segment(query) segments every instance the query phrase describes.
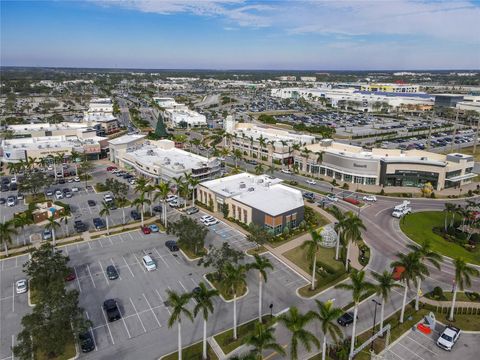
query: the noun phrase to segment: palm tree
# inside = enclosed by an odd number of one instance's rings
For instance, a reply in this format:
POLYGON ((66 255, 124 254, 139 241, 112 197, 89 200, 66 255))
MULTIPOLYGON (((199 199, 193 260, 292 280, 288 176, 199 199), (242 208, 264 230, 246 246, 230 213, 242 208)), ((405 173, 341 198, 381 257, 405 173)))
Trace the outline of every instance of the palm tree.
POLYGON ((267 283, 267 274, 266 270, 268 269, 273 270, 273 266, 269 259, 255 254, 254 257, 255 261, 247 265, 248 269, 254 269, 258 271, 259 287, 259 302, 258 306, 259 320, 261 323, 262 319, 262 286, 263 282, 267 283))
POLYGON ((261 163, 257 163, 259 164, 255 166, 255 174, 258 175, 262 174, 264 171, 263 165, 261 163))
POLYGON ((235 162, 235 167, 237 167, 237 161, 242 159, 243 155, 240 149, 235 149, 232 154, 235 162))
POLYGON ((404 269, 400 276, 400 280, 403 282, 404 290, 403 300, 401 314, 400 319, 400 323, 403 323, 408 289, 412 281, 415 285, 417 282, 417 276, 419 275, 419 271, 420 261, 418 253, 414 252, 411 252, 407 254, 399 253, 397 254, 398 260, 391 263, 391 268, 400 267, 404 269))
POLYGON ((337 237, 335 255, 335 260, 338 260, 340 251, 340 244, 343 243, 343 233, 345 226, 345 219, 346 219, 345 215, 337 206, 333 205, 332 207, 331 205, 330 211, 333 215, 338 221, 334 226, 334 228, 337 233, 337 237))
POLYGON ((372 275, 377 282, 376 289, 376 294, 382 298, 381 311, 380 318, 380 334, 383 330, 384 316, 384 310, 385 304, 390 296, 392 290, 397 287, 401 287, 393 278, 391 273, 386 270, 382 274, 378 273, 372 272, 372 275))
POLYGON ((479 271, 473 267, 468 265, 463 258, 457 258, 454 260, 455 270, 455 279, 454 292, 452 300, 452 304, 449 317, 449 320, 452 321, 454 320, 454 311, 456 299, 457 291, 457 287, 463 292, 465 285, 470 288, 471 284, 471 277, 479 277, 479 271))
POLYGON ((118 206, 118 207, 122 208, 123 224, 127 223, 126 222, 125 209, 125 207, 127 207, 132 204, 131 203, 125 196, 120 196, 116 198, 116 202, 118 206))
POLYGON ((278 322, 284 325, 290 332, 292 337, 290 344, 291 348, 290 353, 291 360, 298 360, 298 347, 299 343, 303 345, 307 351, 311 351, 312 347, 312 344, 319 348, 320 344, 315 335, 311 332, 305 329, 308 324, 316 318, 315 312, 311 311, 304 314, 300 313, 297 307, 294 306, 289 309, 289 311, 283 314, 278 317, 278 322))
POLYGON ((144 193, 146 188, 148 184, 148 180, 144 177, 141 177, 137 179, 136 182, 134 189, 135 193, 144 193))
POLYGON ((255 322, 254 329, 250 336, 245 340, 245 344, 253 347, 250 353, 255 360, 262 360, 263 358, 262 354, 264 350, 272 350, 278 353, 278 354, 285 355, 284 349, 277 343, 274 335, 275 329, 274 327, 266 325, 260 322, 255 322))
POLYGON ((141 195, 132 202, 132 206, 133 204, 137 209, 137 211, 140 207, 141 215, 141 222, 142 228, 144 225, 144 206, 150 204, 150 200, 146 198, 145 197, 145 193, 141 193, 141 195))
POLYGON ((450 213, 454 214, 452 216, 454 217, 455 208, 455 204, 447 203, 445 203, 445 207, 444 210, 446 214, 445 213, 444 224, 444 230, 446 233, 448 226, 448 218, 450 213))
POLYGON ((110 211, 110 207, 108 203, 104 201, 102 201, 102 207, 99 213, 100 216, 105 216, 106 220, 107 234, 109 234, 109 221, 110 211))
POLYGON ((191 188, 192 194, 192 206, 195 206, 195 201, 196 189, 197 187, 200 183, 200 181, 196 178, 191 177, 189 181, 189 187, 191 188))
POLYGON ((323 240, 321 234, 315 230, 310 231, 311 239, 304 242, 301 246, 302 249, 306 248, 306 255, 307 259, 313 261, 312 268, 311 290, 313 291, 315 288, 315 279, 316 265, 317 253, 323 240))
POLYGON ((162 179, 156 187, 157 191, 158 191, 154 196, 154 201, 156 201, 158 197, 162 200, 162 204, 163 208, 162 210, 163 220, 165 228, 167 227, 167 213, 166 200, 169 194, 170 190, 170 186, 169 182, 164 182, 162 179))
MULTIPOLYGON (((432 250, 431 244, 430 240, 425 240, 421 246, 411 244, 407 245, 407 247, 417 253, 419 257, 421 262, 427 261, 439 270, 441 268, 440 264, 442 261, 442 257, 437 253, 432 250)), ((417 287, 415 303, 415 310, 419 310, 419 300, 421 288, 421 278, 418 278, 417 283, 417 287)))
POLYGON ((60 227, 60 225, 56 220, 53 214, 49 217, 47 219, 48 223, 45 225, 45 229, 50 230, 52 234, 52 245, 54 249, 56 245, 56 240, 55 229, 59 227, 60 227))
POLYGON ((363 297, 368 293, 368 291, 375 288, 373 284, 365 280, 365 272, 361 271, 353 270, 350 275, 350 283, 342 283, 337 285, 336 288, 348 290, 352 292, 352 298, 354 302, 354 310, 352 332, 352 336, 350 350, 350 356, 353 356, 353 353, 355 345, 355 335, 356 325, 358 313, 358 306, 363 297))
POLYGON ((200 282, 196 292, 192 294, 195 300, 196 300, 196 304, 194 308, 193 313, 195 317, 201 312, 202 313, 204 322, 203 327, 203 360, 207 359, 207 324, 209 313, 213 313, 214 308, 212 300, 213 297, 219 294, 218 290, 214 289, 208 289, 204 283, 200 282))
POLYGON ((344 239, 347 243, 346 242, 347 253, 346 251, 345 267, 348 272, 349 263, 350 245, 353 242, 358 242, 362 240, 361 234, 361 230, 367 230, 361 219, 356 215, 350 211, 346 213, 343 228, 343 233, 344 239))
POLYGON ((233 305, 234 309, 233 314, 234 318, 233 333, 233 339, 236 340, 237 338, 237 313, 236 309, 237 301, 237 291, 241 288, 246 286, 246 266, 242 265, 235 266, 228 262, 224 270, 224 280, 223 282, 225 287, 230 290, 233 295, 233 305))
POLYGON ((335 343, 338 341, 338 338, 342 338, 342 332, 337 324, 336 320, 343 314, 343 310, 339 308, 335 308, 333 305, 333 301, 322 302, 315 299, 317 306, 318 311, 315 315, 320 322, 323 334, 322 355, 322 360, 325 360, 326 356, 326 349, 327 337, 329 334, 335 343))
POLYGON ((3 244, 5 250, 5 254, 8 258, 8 244, 12 244, 12 237, 17 234, 17 230, 15 229, 15 225, 13 220, 11 220, 5 221, 5 216, 2 223, 1 221, 0 224, 0 244, 3 244))
POLYGON ((191 294, 189 293, 179 294, 171 290, 167 290, 168 297, 167 301, 170 307, 172 308, 170 317, 168 321, 168 327, 171 328, 176 322, 178 329, 178 359, 181 360, 182 358, 182 346, 181 325, 182 315, 193 321, 193 317, 187 306, 191 298, 191 294))
POLYGON ((262 160, 263 154, 263 150, 266 146, 266 138, 264 138, 261 134, 257 140, 259 144, 259 152, 257 153, 258 155, 259 160, 262 160))

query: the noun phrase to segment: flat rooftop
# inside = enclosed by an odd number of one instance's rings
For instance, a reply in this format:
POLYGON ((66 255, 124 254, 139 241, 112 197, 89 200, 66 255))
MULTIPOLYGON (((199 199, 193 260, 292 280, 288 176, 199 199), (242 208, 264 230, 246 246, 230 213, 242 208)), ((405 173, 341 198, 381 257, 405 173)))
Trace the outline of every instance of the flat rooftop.
POLYGON ((87 129, 88 125, 84 123, 70 122, 62 122, 57 124, 45 123, 32 123, 28 124, 8 125, 7 129, 14 131, 34 131, 43 130, 48 131, 61 130, 65 130, 72 129, 70 130, 83 129, 87 129))
POLYGON ((108 138, 95 136, 88 138, 79 138, 76 136, 63 136, 48 136, 38 137, 22 138, 2 140, 1 146, 5 148, 28 149, 62 148, 63 147, 81 146, 85 144, 96 144, 103 140, 105 140, 108 138))
POLYGON ((194 154, 188 152, 174 147, 170 148, 161 148, 154 145, 144 144, 144 145, 135 149, 127 150, 125 157, 126 160, 134 161, 146 166, 156 166, 172 170, 173 171, 183 171, 207 167, 210 162, 218 160, 209 160, 202 156, 194 154))
POLYGON ((201 185, 222 196, 233 199, 251 207, 259 210, 273 216, 281 214, 304 205, 302 194, 299 190, 291 188, 282 184, 282 180, 277 178, 272 178, 267 175, 254 175, 246 173, 239 174, 213 180, 202 182, 201 185))
POLYGON ((315 137, 310 135, 293 133, 284 130, 278 129, 268 128, 264 128, 254 125, 240 123, 236 125, 234 132, 238 134, 245 134, 246 137, 252 137, 256 142, 261 136, 267 141, 274 141, 278 143, 282 141, 293 142, 291 143, 300 142, 308 142, 312 143, 315 139, 315 137))
POLYGON ((108 141, 109 144, 116 145, 126 144, 137 141, 146 137, 146 135, 142 134, 133 134, 129 135, 124 135, 108 141))

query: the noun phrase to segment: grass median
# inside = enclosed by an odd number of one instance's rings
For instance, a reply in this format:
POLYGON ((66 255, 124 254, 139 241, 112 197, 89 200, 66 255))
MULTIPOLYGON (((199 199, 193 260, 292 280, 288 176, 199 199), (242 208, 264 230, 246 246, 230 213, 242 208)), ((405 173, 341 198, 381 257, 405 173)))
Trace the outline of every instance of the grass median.
MULTIPOLYGON (((198 342, 182 349, 182 360, 202 360, 203 342, 198 342)), ((217 356, 209 344, 207 342, 207 360, 218 360, 217 356)), ((172 353, 162 357, 161 356, 161 360, 178 360, 178 351, 172 353)))
POLYGON ((434 233, 432 228, 439 227, 444 227, 445 213, 438 211, 425 211, 409 214, 400 221, 400 228, 409 238, 419 244, 421 244, 426 240, 430 240, 433 251, 438 252, 439 254, 453 258, 462 257, 468 262, 476 265, 480 265, 480 249, 475 249, 475 251, 469 251, 462 246, 446 240, 441 236, 434 233))

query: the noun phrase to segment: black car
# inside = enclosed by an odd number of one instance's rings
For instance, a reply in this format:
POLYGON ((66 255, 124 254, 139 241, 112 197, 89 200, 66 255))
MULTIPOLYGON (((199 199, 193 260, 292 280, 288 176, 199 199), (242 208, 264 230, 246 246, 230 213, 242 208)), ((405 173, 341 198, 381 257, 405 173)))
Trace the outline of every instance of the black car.
POLYGON ((179 251, 178 245, 177 245, 176 241, 172 240, 170 240, 165 242, 165 246, 172 252, 179 251))
POLYGON ((132 210, 130 214, 130 216, 131 216, 133 220, 140 220, 141 218, 140 213, 139 215, 138 211, 134 210, 132 210))
POLYGON ((106 311, 107 317, 109 322, 111 322, 121 319, 120 311, 119 311, 117 303, 114 299, 108 299, 104 301, 103 306, 104 310, 106 311))
POLYGON ((341 326, 345 326, 347 327, 351 324, 352 324, 354 319, 353 315, 354 316, 353 312, 345 312, 342 316, 337 319, 337 321, 341 326))
POLYGON ((118 278, 119 276, 118 272, 115 267, 114 265, 108 265, 106 269, 106 273, 109 280, 114 280, 118 278))
POLYGON ((314 193, 310 192, 305 192, 304 194, 303 192, 303 197, 308 200, 314 200, 315 198, 315 197, 314 193))
POLYGON ((93 351, 95 348, 95 344, 92 336, 90 332, 88 330, 87 332, 79 334, 79 339, 81 350, 85 353, 93 351))
POLYGON ((105 224, 103 220, 100 218, 94 218, 93 221, 94 226, 96 230, 101 230, 99 229, 105 228, 105 224))
POLYGON ((9 188, 11 192, 12 191, 16 191, 17 189, 17 184, 15 183, 11 183, 9 188))
POLYGON ((96 202, 93 200, 88 200, 87 202, 90 207, 96 206, 96 202))
POLYGON ((6 199, 4 198, 0 198, 0 205, 4 205, 6 203, 6 199))
POLYGON ((9 190, 9 186, 7 185, 2 185, 1 187, 1 191, 4 192, 10 191, 9 190))
POLYGON ((74 229, 79 233, 87 231, 87 227, 88 228, 86 224, 80 220, 76 220, 74 224, 74 229))
POLYGON ((59 179, 58 182, 60 184, 65 184, 65 180, 62 178, 63 179, 59 179))
POLYGON ((153 209, 154 212, 162 212, 162 206, 158 205, 156 206, 154 206, 153 209))

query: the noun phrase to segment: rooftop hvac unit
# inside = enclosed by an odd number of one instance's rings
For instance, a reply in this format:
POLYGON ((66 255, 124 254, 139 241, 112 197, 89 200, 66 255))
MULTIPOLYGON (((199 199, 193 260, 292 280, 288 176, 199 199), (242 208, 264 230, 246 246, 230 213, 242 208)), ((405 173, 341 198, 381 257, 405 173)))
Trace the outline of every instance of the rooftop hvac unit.
POLYGON ((17 146, 15 145, 11 146, 14 148, 17 148, 17 146))
POLYGON ((243 189, 246 188, 246 184, 243 182, 241 182, 239 186, 241 188, 239 189, 243 189))
POLYGON ((148 150, 147 153, 148 156, 154 156, 154 151, 152 150, 148 150))
POLYGON ((254 187, 250 187, 248 190, 250 192, 252 192, 256 189, 254 187))

